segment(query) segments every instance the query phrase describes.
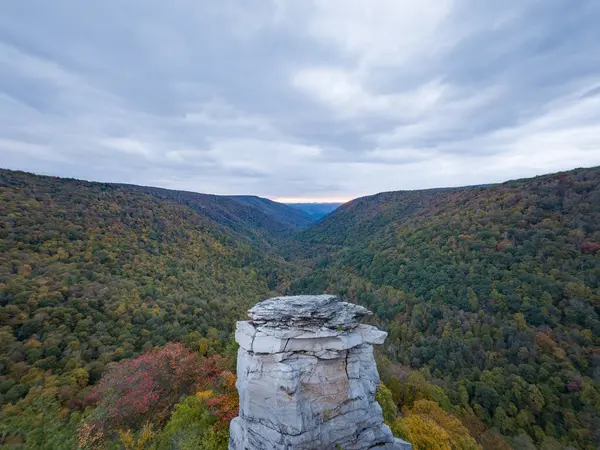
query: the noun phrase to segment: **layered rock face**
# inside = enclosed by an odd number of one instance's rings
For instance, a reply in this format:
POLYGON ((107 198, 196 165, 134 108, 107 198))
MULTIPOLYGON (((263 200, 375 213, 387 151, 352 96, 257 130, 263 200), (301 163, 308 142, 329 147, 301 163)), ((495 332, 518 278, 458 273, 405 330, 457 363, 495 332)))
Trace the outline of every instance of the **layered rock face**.
POLYGON ((342 449, 346 450, 383 449, 411 449, 411 445, 394 437, 383 421, 381 409, 374 397, 379 381, 372 344, 382 344, 388 334, 371 326, 360 324, 361 318, 371 313, 363 307, 340 301, 335 295, 278 297, 258 303, 249 311, 250 321, 237 322, 236 340, 240 345, 237 364, 237 383, 240 399, 240 412, 230 425, 230 450, 342 449))

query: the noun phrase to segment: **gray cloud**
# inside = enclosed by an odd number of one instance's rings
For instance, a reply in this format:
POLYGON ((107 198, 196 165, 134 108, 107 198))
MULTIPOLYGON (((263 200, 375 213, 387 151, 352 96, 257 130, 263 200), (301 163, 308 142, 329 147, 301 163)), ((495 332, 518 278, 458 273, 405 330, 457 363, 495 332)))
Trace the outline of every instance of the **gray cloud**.
POLYGON ((600 4, 593 0, 506 1, 494 4, 472 0, 385 0, 249 1, 195 2, 191 0, 78 2, 38 0, 6 3, 0 16, 0 166, 56 175, 228 194, 251 193, 275 198, 344 199, 380 191, 483 183, 600 163, 600 27, 600 4))

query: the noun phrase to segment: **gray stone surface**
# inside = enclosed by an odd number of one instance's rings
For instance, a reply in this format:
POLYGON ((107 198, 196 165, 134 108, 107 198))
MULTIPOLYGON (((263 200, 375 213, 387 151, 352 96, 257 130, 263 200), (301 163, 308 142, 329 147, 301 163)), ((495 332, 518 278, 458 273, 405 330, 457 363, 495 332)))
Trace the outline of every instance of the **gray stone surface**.
POLYGON ((409 443, 401 439, 397 438, 395 438, 392 449, 397 450, 412 450, 412 444, 409 443))
POLYGON ((350 329, 356 327, 364 316, 373 314, 364 307, 340 301, 335 295, 302 295, 298 296, 275 297, 259 303, 249 310, 248 314, 256 323, 268 322, 271 327, 276 328, 293 327, 291 328, 316 327, 337 328, 350 329))
POLYGON ((235 339, 240 345, 238 352, 237 383, 240 399, 240 413, 230 424, 230 450, 298 450, 342 448, 346 450, 387 449, 409 449, 411 445, 394 438, 389 428, 384 424, 380 407, 374 397, 380 380, 373 356, 373 344, 383 343, 387 334, 371 326, 359 324, 359 319, 370 313, 365 308, 340 301, 334 296, 300 296, 296 297, 280 297, 259 303, 248 312, 253 321, 238 322, 235 339))
POLYGON ((386 332, 380 330, 373 326, 361 324, 354 330, 361 335, 363 342, 370 344, 383 344, 387 336, 386 332))

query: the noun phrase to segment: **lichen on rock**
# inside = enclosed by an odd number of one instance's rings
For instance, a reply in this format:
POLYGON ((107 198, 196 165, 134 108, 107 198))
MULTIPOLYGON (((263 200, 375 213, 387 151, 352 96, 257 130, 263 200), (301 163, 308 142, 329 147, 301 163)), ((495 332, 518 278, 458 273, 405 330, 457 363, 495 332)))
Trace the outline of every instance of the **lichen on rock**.
POLYGON ((239 344, 237 372, 238 376, 237 385, 240 397, 240 414, 231 422, 229 450, 253 450, 326 449, 363 450, 372 448, 385 449, 411 449, 410 444, 394 438, 389 428, 384 424, 380 407, 374 398, 379 379, 371 344, 382 344, 388 334, 372 326, 360 324, 360 320, 371 313, 363 307, 342 301, 331 295, 275 297, 259 303, 248 312, 252 320, 238 322, 236 329, 236 340, 239 344))

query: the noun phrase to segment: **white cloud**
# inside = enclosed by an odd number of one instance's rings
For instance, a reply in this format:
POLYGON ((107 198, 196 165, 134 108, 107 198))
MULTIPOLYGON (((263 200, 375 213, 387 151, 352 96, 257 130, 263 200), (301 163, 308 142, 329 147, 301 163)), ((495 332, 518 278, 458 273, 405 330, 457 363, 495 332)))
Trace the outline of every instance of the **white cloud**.
POLYGON ((209 154, 224 167, 249 169, 277 176, 278 173, 289 174, 306 170, 320 157, 321 153, 319 148, 286 142, 250 139, 225 139, 212 144, 209 154))
POLYGON ((439 45, 440 41, 436 34, 443 23, 451 13, 454 1, 450 0, 374 0, 366 2, 361 0, 319 0, 312 3, 314 7, 313 15, 309 23, 309 30, 311 35, 325 44, 332 45, 358 60, 359 66, 400 66, 407 63, 412 57, 427 57, 424 53, 439 45))
POLYGON ((331 109, 333 113, 342 118, 355 118, 359 116, 370 115, 409 120, 413 119, 427 110, 433 108, 443 95, 444 87, 440 82, 434 81, 421 85, 410 91, 397 93, 376 93, 368 91, 361 83, 357 75, 339 69, 327 68, 310 68, 298 72, 292 80, 292 85, 305 92, 317 101, 331 109))
POLYGON ((571 95, 551 103, 546 113, 518 126, 495 131, 464 143, 463 146, 481 146, 491 152, 490 164, 508 176, 512 173, 530 174, 532 170, 543 171, 553 171, 562 170, 566 168, 600 164, 600 125, 597 120, 600 115, 600 95, 582 98, 578 95, 571 95))
MULTIPOLYGON (((578 95, 571 95, 553 102, 546 113, 516 126, 493 131, 470 139, 437 143, 435 148, 412 148, 408 149, 380 148, 372 152, 374 159, 391 162, 423 153, 427 156, 405 166, 409 173, 419 173, 418 178, 409 179, 410 187, 421 188, 499 182, 509 179, 530 176, 582 166, 600 165, 600 125, 596 122, 600 114, 600 96, 582 98, 578 95)), ((578 94, 589 90, 581 89, 578 94)))
POLYGON ((153 153, 148 144, 132 138, 110 138, 101 140, 100 144, 111 149, 113 149, 126 154, 144 157, 149 157, 153 155, 153 153))
POLYGON ((47 146, 30 143, 12 139, 0 139, 0 152, 5 153, 12 152, 21 154, 29 158, 47 159, 61 159, 59 154, 57 158, 56 158, 47 146))
POLYGON ((268 119, 239 110, 222 100, 216 99, 212 99, 208 101, 191 104, 186 106, 187 111, 184 116, 185 122, 196 126, 201 125, 218 129, 235 130, 239 132, 256 132, 275 135, 279 132, 269 123, 268 119))

